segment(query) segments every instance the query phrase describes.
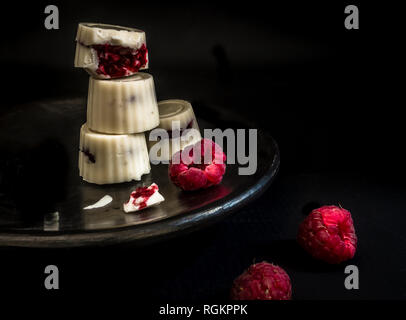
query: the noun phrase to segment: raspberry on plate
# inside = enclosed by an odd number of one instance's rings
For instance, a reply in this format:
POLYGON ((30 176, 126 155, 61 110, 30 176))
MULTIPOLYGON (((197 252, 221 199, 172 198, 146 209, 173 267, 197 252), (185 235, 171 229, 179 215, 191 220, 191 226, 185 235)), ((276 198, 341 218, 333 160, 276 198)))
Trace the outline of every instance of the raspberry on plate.
POLYGON ((195 144, 187 147, 183 151, 179 151, 174 154, 169 165, 168 173, 171 180, 175 185, 187 191, 197 190, 219 184, 221 182, 226 169, 226 163, 225 165, 226 156, 219 145, 208 139, 203 139, 195 144))
POLYGON ((300 245, 315 258, 333 264, 337 264, 352 258, 355 254, 357 243, 357 238, 354 227, 352 218, 350 212, 342 208, 331 205, 321 207, 312 211, 300 225, 297 238, 300 245))
POLYGON ((234 280, 231 291, 231 300, 290 300, 292 293, 291 282, 289 276, 282 268, 264 261, 263 262, 251 265, 246 271, 234 280))

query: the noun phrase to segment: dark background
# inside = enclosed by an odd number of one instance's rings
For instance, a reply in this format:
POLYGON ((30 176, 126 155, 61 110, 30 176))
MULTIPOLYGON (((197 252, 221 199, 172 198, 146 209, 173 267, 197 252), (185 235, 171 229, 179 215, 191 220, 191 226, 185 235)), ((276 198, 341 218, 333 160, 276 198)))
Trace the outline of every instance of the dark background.
MULTIPOLYGON (((49 264, 57 264, 61 273, 61 293, 98 293, 120 295, 125 288, 136 299, 167 302, 194 302, 227 300, 232 280, 254 261, 268 260, 282 266, 291 275, 294 299, 404 299, 406 295, 406 260, 404 163, 403 103, 397 96, 404 84, 401 68, 399 44, 402 38, 397 33, 396 8, 388 4, 380 6, 352 1, 331 3, 315 2, 250 1, 243 3, 206 2, 198 4, 170 2, 163 4, 153 2, 87 1, 53 2, 60 10, 60 30, 47 30, 43 27, 45 2, 27 5, 8 3, 3 6, 2 30, 9 30, 3 35, 0 54, 3 77, 1 113, 33 100, 86 96, 88 78, 85 72, 73 68, 74 40, 78 21, 99 22, 138 27, 146 32, 150 58, 150 73, 154 76, 158 99, 183 98, 197 105, 218 105, 256 122, 258 128, 269 131, 279 144, 281 152, 281 169, 276 181, 260 198, 224 221, 202 231, 142 248, 130 246, 55 251, 1 248, 0 283, 4 290, 44 291, 43 286, 43 268, 49 264), (359 241, 357 254, 351 263, 360 268, 360 289, 349 291, 344 288, 344 265, 331 266, 311 260, 295 243, 297 226, 313 206, 338 203, 352 212, 359 241), (345 30, 344 25, 344 7, 349 4, 358 4, 360 12, 360 30, 345 30)), ((197 108, 197 115, 204 113, 204 108, 197 108)))

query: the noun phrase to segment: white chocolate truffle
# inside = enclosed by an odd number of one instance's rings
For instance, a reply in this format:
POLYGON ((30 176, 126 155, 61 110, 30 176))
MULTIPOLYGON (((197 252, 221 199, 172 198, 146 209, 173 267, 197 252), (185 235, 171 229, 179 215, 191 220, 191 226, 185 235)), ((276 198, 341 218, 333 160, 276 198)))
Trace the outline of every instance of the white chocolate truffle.
POLYGON ((81 127, 80 136, 79 159, 79 172, 81 177, 88 182, 98 184, 104 184, 117 183, 135 180, 141 180, 141 175, 150 173, 150 165, 145 137, 143 133, 139 134, 123 135, 112 135, 97 133, 90 130, 86 124, 81 127))
POLYGON ((76 47, 74 67, 84 68, 93 76, 99 78, 115 78, 130 75, 141 70, 147 69, 149 61, 145 32, 137 29, 113 25, 92 23, 79 23, 76 38, 76 47))
POLYGON ((160 122, 153 78, 150 74, 144 73, 137 73, 131 76, 123 78, 107 80, 94 79, 90 77, 88 94, 87 113, 87 124, 91 130, 104 133, 119 134, 125 134, 145 132, 158 126, 160 122))
POLYGON ((158 103, 160 122, 158 129, 162 131, 154 130, 147 134, 149 153, 153 163, 162 161, 167 162, 171 159, 172 155, 178 151, 201 140, 201 136, 199 128, 192 106, 188 101, 177 99, 162 100, 158 103), (164 129, 168 135, 166 139, 159 138, 155 140, 154 136, 161 133, 164 129))

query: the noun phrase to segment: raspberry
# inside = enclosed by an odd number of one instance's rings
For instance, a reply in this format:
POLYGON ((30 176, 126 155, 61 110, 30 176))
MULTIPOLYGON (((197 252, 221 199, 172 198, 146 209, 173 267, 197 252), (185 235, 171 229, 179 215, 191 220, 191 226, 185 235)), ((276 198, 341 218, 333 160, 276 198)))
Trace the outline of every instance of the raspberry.
POLYGON ((313 210, 300 225, 297 238, 300 245, 315 258, 333 264, 337 264, 352 258, 355 254, 357 243, 357 238, 354 227, 352 218, 350 212, 342 208, 335 206, 323 206, 323 207, 313 210))
POLYGON ((171 181, 177 186, 187 191, 197 190, 219 184, 221 182, 226 169, 226 165, 225 163, 226 157, 220 146, 208 139, 203 139, 193 145, 186 147, 183 151, 179 151, 173 155, 168 171, 171 181))
POLYGON ((264 262, 251 265, 246 271, 234 280, 231 291, 231 300, 291 300, 291 282, 287 273, 280 267, 264 261, 264 262))

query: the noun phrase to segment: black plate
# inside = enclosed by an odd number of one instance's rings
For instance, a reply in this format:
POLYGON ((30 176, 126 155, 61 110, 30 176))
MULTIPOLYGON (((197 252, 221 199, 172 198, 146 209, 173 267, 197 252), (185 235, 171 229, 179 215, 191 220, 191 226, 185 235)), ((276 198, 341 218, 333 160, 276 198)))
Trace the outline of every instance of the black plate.
MULTIPOLYGON (((15 108, 0 118, 0 146, 3 150, 0 180, 2 187, 0 195, 0 245, 35 247, 61 247, 111 244, 132 241, 143 242, 162 238, 198 228, 218 220, 257 197, 270 183, 276 174, 279 166, 279 150, 274 140, 263 131, 258 130, 258 166, 255 174, 247 176, 238 175, 238 164, 227 164, 227 171, 221 184, 207 189, 194 192, 184 192, 174 186, 169 180, 167 174, 167 165, 152 165, 151 173, 143 177, 143 181, 101 186, 93 185, 80 180, 77 167, 79 135, 80 125, 85 122, 85 101, 81 99, 72 99, 32 103, 15 108), (127 201, 131 191, 142 185, 148 185, 153 182, 157 183, 166 200, 158 206, 149 208, 135 214, 125 214, 122 210, 122 204, 127 201), (99 209, 83 210, 82 208, 97 201, 106 194, 112 195, 113 201, 108 205, 99 209), (27 165, 30 171, 24 175, 24 169, 27 165), (6 180, 9 173, 14 181, 6 180), (18 175, 16 182, 12 174, 18 175)), ((226 114, 215 108, 204 106, 205 110, 204 114, 210 114, 215 121, 209 121, 200 116, 198 120, 201 128, 253 128, 252 124, 242 121, 235 115, 226 114)), ((201 107, 195 105, 195 111, 199 116, 201 107)))

